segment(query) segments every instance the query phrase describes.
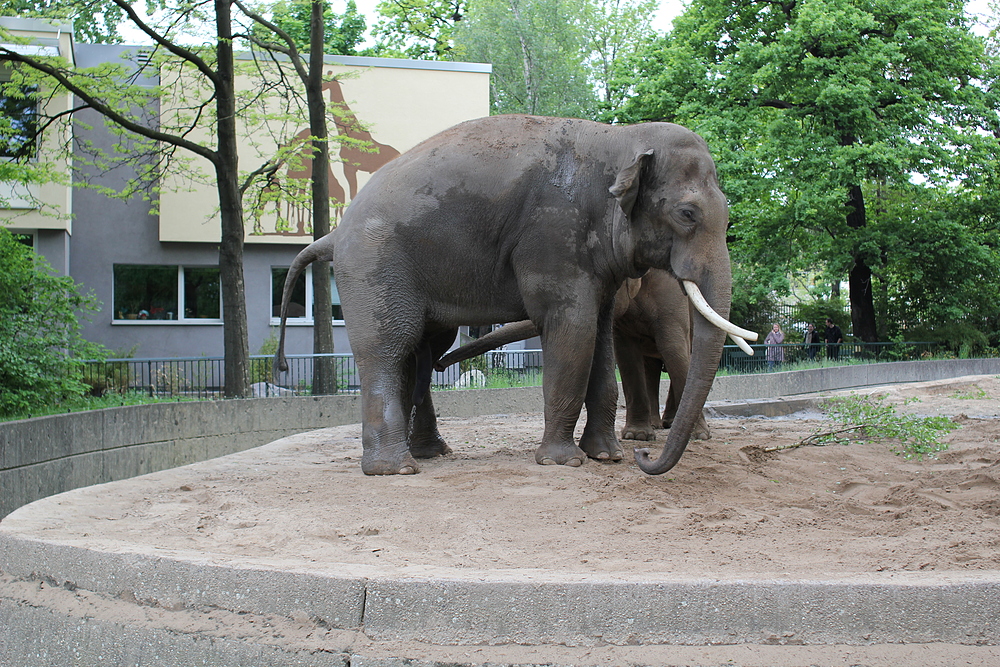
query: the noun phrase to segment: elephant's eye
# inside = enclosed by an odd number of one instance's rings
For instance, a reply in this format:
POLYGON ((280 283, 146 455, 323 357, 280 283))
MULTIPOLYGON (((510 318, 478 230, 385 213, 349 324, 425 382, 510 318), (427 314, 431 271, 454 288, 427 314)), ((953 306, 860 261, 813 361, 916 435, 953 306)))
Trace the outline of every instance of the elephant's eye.
POLYGON ((698 222, 698 212, 696 209, 689 207, 684 207, 677 209, 677 222, 685 228, 690 229, 694 227, 698 222))

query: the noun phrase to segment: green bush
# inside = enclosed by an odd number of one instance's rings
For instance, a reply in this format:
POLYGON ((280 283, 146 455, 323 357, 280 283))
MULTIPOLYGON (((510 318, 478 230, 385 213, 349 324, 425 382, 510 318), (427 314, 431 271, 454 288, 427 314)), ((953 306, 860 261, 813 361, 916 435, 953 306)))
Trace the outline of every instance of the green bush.
POLYGON ((0 415, 24 414, 43 406, 51 406, 68 398, 82 396, 89 388, 82 380, 83 360, 105 355, 102 347, 84 340, 80 335, 80 319, 99 309, 99 305, 92 294, 82 294, 70 277, 54 275, 51 267, 31 249, 23 244, 5 228, 0 227, 0 292, 3 296, 0 300, 0 415))
POLYGON ((793 317, 796 322, 813 323, 822 334, 825 328, 825 320, 829 318, 840 327, 844 335, 848 336, 851 326, 851 320, 846 301, 840 296, 827 298, 820 297, 812 300, 802 302, 796 305, 793 311, 793 317))

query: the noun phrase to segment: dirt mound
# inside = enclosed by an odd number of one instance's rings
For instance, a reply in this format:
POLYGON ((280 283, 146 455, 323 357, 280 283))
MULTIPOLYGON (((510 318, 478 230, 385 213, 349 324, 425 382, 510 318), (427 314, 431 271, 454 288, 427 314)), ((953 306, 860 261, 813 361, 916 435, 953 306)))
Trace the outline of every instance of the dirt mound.
MULTIPOLYGON (((631 460, 616 464, 589 462, 581 468, 537 466, 531 455, 543 427, 540 415, 498 415, 468 419, 441 419, 441 431, 455 453, 423 464, 419 476, 367 477, 360 473, 360 425, 332 428, 295 436, 248 452, 88 490, 79 490, 48 500, 62 506, 57 516, 34 528, 46 536, 110 549, 154 552, 195 551, 257 559, 294 566, 304 563, 357 563, 411 574, 441 567, 469 570, 533 569, 625 575, 649 575, 821 577, 860 572, 1000 569, 1000 380, 989 376, 874 389, 903 411, 959 416, 961 428, 943 437, 951 448, 933 461, 906 461, 881 442, 761 452, 765 446, 795 442, 831 424, 818 419, 712 419, 712 440, 692 442, 677 468, 657 478, 644 475, 631 460)), ((16 529, 17 514, 4 525, 16 529)))

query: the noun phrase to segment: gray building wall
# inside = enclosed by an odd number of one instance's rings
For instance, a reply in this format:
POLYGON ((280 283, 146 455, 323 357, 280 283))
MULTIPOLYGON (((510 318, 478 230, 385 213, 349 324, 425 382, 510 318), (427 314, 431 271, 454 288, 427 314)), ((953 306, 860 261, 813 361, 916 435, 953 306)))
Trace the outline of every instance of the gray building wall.
MULTIPOLYGON (((137 196, 125 201, 110 198, 93 189, 82 187, 74 192, 74 218, 71 253, 65 233, 62 245, 52 232, 39 234, 38 249, 56 268, 68 273, 85 288, 93 291, 104 307, 83 326, 83 336, 117 352, 132 352, 136 358, 158 357, 223 356, 223 325, 219 323, 192 323, 173 321, 113 322, 113 264, 135 264, 183 266, 218 266, 218 246, 214 243, 160 243, 158 218, 150 213, 150 203, 137 196)), ((246 244, 244 266, 250 351, 255 354, 271 334, 271 267, 289 265, 302 246, 246 244)), ((82 112, 75 131, 79 143, 89 143, 110 154, 120 139, 107 131, 102 118, 94 112, 82 112)), ((77 45, 77 62, 84 67, 119 59, 130 47, 103 45, 77 45)), ((128 179, 135 176, 135 170, 126 165, 108 171, 84 168, 86 179, 117 191, 122 191, 128 179)), ((304 354, 312 352, 312 326, 294 326, 289 329, 286 348, 289 354, 304 354)), ((335 328, 335 344, 337 352, 349 352, 350 348, 344 327, 335 328)))

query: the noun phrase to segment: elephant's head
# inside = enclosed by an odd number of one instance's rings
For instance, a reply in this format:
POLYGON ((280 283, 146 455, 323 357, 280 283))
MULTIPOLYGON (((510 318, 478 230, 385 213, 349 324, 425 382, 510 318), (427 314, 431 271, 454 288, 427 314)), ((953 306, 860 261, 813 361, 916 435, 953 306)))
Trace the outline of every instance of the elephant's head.
POLYGON ((721 356, 726 332, 748 349, 744 338, 756 340, 756 334, 736 327, 726 320, 730 309, 732 282, 730 260, 726 242, 728 211, 726 199, 719 186, 715 166, 704 140, 689 130, 672 124, 654 123, 635 127, 642 141, 633 161, 620 171, 611 191, 625 215, 618 224, 628 226, 622 233, 629 240, 621 245, 630 249, 632 265, 639 271, 652 267, 668 271, 678 278, 701 316, 694 316, 691 366, 679 408, 660 458, 653 460, 646 449, 636 449, 636 460, 642 470, 650 474, 660 474, 672 468, 680 458, 710 391, 721 356))

